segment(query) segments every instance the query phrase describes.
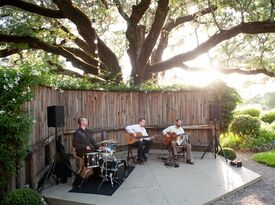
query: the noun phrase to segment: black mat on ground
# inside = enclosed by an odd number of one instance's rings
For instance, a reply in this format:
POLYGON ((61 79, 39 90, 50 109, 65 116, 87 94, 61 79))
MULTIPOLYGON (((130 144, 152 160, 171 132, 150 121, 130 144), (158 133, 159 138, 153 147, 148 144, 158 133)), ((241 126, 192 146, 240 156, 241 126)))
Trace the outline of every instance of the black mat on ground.
POLYGON ((72 192, 81 193, 96 194, 103 195, 112 196, 115 191, 117 190, 127 177, 128 177, 135 167, 133 166, 128 166, 127 169, 126 173, 125 171, 125 176, 124 180, 121 181, 120 184, 114 182, 113 188, 110 181, 104 181, 99 190, 97 190, 99 186, 102 181, 102 178, 98 176, 96 177, 92 177, 88 180, 86 180, 84 184, 80 187, 75 187, 68 192, 72 192))

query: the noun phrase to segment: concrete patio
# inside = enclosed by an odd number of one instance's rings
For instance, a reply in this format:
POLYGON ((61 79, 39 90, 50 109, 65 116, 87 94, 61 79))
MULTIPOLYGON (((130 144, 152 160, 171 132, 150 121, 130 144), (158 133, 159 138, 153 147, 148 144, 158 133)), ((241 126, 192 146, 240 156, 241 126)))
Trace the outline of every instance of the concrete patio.
MULTIPOLYGON (((180 168, 169 167, 165 167, 160 157, 167 157, 167 151, 163 150, 152 150, 150 159, 142 165, 136 165, 135 169, 112 196, 107 196, 91 194, 81 194, 68 192, 72 187, 72 179, 68 179, 68 183, 51 186, 44 189, 42 193, 50 205, 78 205, 83 204, 110 205, 108 204, 117 205, 145 205, 149 204, 164 205, 192 205, 209 204, 213 201, 259 180, 262 176, 248 169, 244 166, 240 168, 233 167, 226 163, 224 158, 218 157, 216 160, 211 153, 207 153, 201 160, 202 152, 193 152, 193 157, 194 165, 185 164, 181 158, 179 161, 180 168)), ((126 159, 126 152, 115 153, 118 159, 126 159)))

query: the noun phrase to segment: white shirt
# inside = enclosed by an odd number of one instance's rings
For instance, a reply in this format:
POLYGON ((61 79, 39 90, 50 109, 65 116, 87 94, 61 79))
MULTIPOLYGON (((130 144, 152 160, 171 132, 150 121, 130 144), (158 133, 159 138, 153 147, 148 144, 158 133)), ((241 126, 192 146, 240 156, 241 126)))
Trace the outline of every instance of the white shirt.
MULTIPOLYGON (((141 124, 132 124, 134 125, 130 125, 125 128, 128 133, 135 133, 139 132, 143 135, 141 136, 148 136, 148 134, 145 128, 141 126, 139 125, 141 124)), ((146 138, 142 138, 141 140, 150 140, 150 137, 146 138)))
POLYGON ((170 132, 174 132, 178 135, 183 134, 185 133, 182 127, 178 127, 175 125, 171 125, 173 126, 170 126, 163 130, 163 134, 167 134, 168 132, 172 133, 170 132))
MULTIPOLYGON (((164 135, 168 133, 168 132, 172 133, 173 132, 177 134, 178 135, 184 134, 185 133, 183 128, 182 127, 178 127, 175 125, 171 125, 173 126, 170 126, 163 130, 163 133, 164 135)), ((184 138, 184 143, 187 143, 188 137, 186 134, 184 138)))

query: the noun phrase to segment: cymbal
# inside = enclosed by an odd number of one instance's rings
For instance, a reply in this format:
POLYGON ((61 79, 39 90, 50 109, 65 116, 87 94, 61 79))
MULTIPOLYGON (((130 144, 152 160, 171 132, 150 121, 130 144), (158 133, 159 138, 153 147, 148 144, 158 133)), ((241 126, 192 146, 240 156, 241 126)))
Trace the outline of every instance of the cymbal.
POLYGON ((100 142, 96 143, 99 144, 112 143, 114 144, 118 142, 118 141, 111 139, 109 140, 104 140, 100 142))

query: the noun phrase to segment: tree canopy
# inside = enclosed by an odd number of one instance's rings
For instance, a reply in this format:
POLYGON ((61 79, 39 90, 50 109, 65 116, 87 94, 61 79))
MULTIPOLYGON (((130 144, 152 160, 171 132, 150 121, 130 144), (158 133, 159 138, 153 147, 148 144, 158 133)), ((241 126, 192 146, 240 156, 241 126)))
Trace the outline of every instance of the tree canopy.
POLYGON ((53 0, 49 1, 35 0, 0 0, 0 56, 2 65, 16 64, 28 61, 41 61, 55 72, 82 77, 82 74, 66 69, 66 61, 98 80, 119 82, 122 78, 122 56, 127 52, 131 65, 131 79, 137 84, 156 77, 160 73, 175 67, 197 71, 201 67, 191 68, 185 62, 195 59, 202 54, 209 52, 210 58, 218 59, 220 71, 226 73, 235 72, 249 74, 263 73, 269 76, 275 77, 275 68, 274 51, 275 43, 274 0, 235 0, 231 1, 221 0, 137 0, 122 1, 118 0, 53 0), (190 37, 196 35, 197 43, 191 48, 187 47, 176 54, 169 52, 172 45, 184 47, 190 37))

